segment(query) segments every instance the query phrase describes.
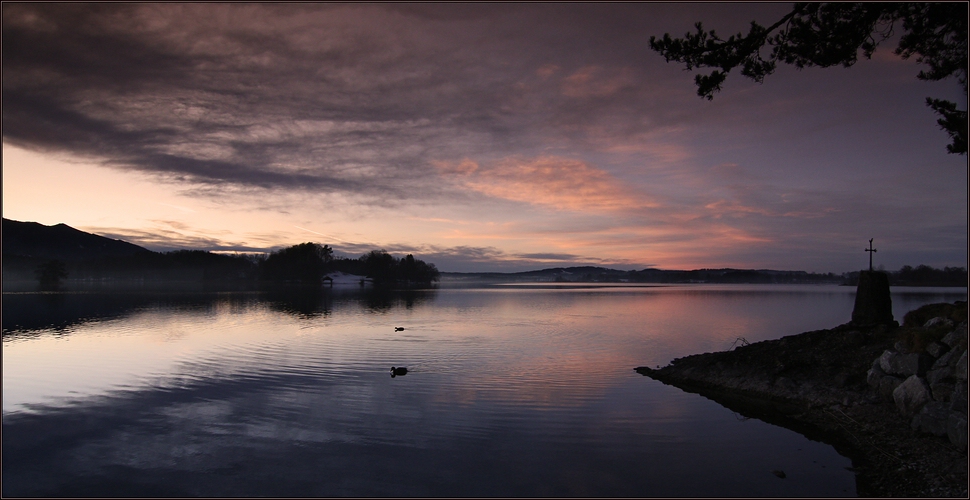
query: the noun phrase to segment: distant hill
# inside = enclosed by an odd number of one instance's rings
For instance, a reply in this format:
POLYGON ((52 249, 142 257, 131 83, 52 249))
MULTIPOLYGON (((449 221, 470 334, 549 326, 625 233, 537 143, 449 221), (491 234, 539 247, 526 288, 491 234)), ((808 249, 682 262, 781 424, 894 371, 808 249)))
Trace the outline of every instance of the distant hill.
POLYGON ((830 283, 841 284, 844 280, 843 275, 811 273, 800 271, 794 271, 723 269, 704 269, 687 271, 677 270, 661 270, 649 268, 637 271, 625 271, 600 267, 583 266, 579 267, 555 268, 513 273, 442 273, 442 276, 452 281, 501 281, 524 282, 590 282, 613 283, 748 283, 781 284, 830 283))
MULTIPOLYGON (((531 271, 510 273, 492 272, 468 273, 442 272, 442 277, 449 282, 461 283, 492 282, 629 283, 682 284, 687 283, 732 284, 841 284, 856 286, 859 272, 837 274, 829 273, 811 273, 803 271, 784 271, 765 269, 750 270, 729 268, 686 270, 663 270, 652 268, 634 271, 625 271, 600 267, 583 266, 579 267, 560 267, 531 271)), ((936 269, 923 265, 914 268, 905 266, 897 272, 887 272, 892 286, 949 286, 966 287, 968 282, 967 268, 952 268, 936 269)))
POLYGON ((246 286, 256 278, 258 267, 255 262, 243 256, 229 256, 197 250, 182 250, 164 253, 158 253, 124 241, 107 238, 75 229, 64 224, 48 226, 33 222, 21 222, 3 218, 2 223, 2 257, 3 287, 5 291, 31 289, 38 281, 38 271, 50 261, 60 261, 67 274, 66 279, 71 282, 111 283, 128 282, 148 282, 182 286, 193 286, 205 283, 238 286, 246 286))
POLYGON ((62 223, 51 226, 47 226, 34 222, 23 222, 2 218, 2 253, 5 258, 16 256, 34 259, 55 259, 67 262, 116 257, 127 257, 154 253, 147 249, 121 240, 112 239, 81 231, 62 223))

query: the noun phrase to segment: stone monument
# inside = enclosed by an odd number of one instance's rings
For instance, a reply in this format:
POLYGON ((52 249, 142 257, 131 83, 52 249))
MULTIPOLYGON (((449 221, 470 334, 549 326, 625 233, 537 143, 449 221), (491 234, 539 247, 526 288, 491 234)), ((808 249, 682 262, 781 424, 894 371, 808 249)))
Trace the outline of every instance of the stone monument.
POLYGON ((888 274, 883 272, 872 270, 872 256, 877 250, 872 248, 873 239, 869 239, 869 248, 864 250, 869 253, 869 271, 860 271, 855 303, 852 315, 852 324, 859 326, 894 325, 895 323, 892 313, 892 305, 891 301, 888 274))

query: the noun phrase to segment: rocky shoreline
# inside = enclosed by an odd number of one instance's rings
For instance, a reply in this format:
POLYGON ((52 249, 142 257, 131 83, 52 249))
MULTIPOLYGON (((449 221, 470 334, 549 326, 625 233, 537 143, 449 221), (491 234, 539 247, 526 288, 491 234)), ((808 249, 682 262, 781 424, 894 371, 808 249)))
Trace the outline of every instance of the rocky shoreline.
POLYGON ((807 437, 833 445, 839 453, 851 459, 857 479, 857 494, 862 497, 967 497, 967 303, 928 305, 907 314, 901 327, 894 324, 862 327, 850 323, 830 329, 808 332, 779 339, 740 346, 730 351, 699 354, 676 359, 663 368, 637 367, 637 372, 678 388, 707 397, 738 413, 800 432, 807 437))

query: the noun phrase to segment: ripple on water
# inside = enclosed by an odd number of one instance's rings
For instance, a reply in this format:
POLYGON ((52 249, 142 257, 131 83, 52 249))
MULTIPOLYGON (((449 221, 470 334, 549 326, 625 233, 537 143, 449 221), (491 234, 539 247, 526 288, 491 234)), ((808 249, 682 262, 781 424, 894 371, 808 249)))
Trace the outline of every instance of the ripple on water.
POLYGON ((79 323, 60 336, 48 331, 24 341, 4 342, 4 431, 26 436, 24 420, 9 418, 8 408, 64 396, 61 413, 40 406, 35 422, 50 422, 49 447, 4 448, 4 477, 35 485, 82 482, 94 476, 120 481, 116 471, 137 468, 139 478, 152 485, 183 481, 187 492, 217 496, 247 488, 272 497, 310 491, 285 489, 292 485, 314 485, 308 496, 362 495, 377 483, 390 490, 460 496, 539 496, 554 491, 623 496, 814 496, 843 494, 855 481, 832 448, 756 420, 741 421, 717 404, 635 375, 631 368, 655 360, 658 364, 721 342, 724 332, 744 331, 747 339, 807 330, 798 318, 835 324, 825 311, 851 305, 851 294, 747 293, 586 292, 528 290, 512 292, 440 291, 434 298, 407 308, 403 303, 374 312, 363 302, 335 302, 325 314, 286 312, 261 303, 144 309, 109 320, 79 323), (223 482, 206 481, 187 479, 202 470, 217 471, 223 482), (390 366, 408 366, 408 375, 390 378, 390 366), (343 489, 327 489, 329 481, 321 478, 339 478, 343 489), (786 470, 784 482, 770 471, 786 470))

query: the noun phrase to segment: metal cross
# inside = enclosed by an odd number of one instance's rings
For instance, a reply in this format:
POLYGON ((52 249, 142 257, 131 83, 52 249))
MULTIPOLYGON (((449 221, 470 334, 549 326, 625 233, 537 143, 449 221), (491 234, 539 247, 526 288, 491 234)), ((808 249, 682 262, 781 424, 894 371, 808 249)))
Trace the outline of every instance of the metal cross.
POLYGON ((873 271, 872 257, 873 253, 877 251, 877 250, 872 248, 872 243, 873 239, 871 238, 870 237, 869 244, 869 248, 865 249, 866 252, 869 252, 869 272, 873 271))

